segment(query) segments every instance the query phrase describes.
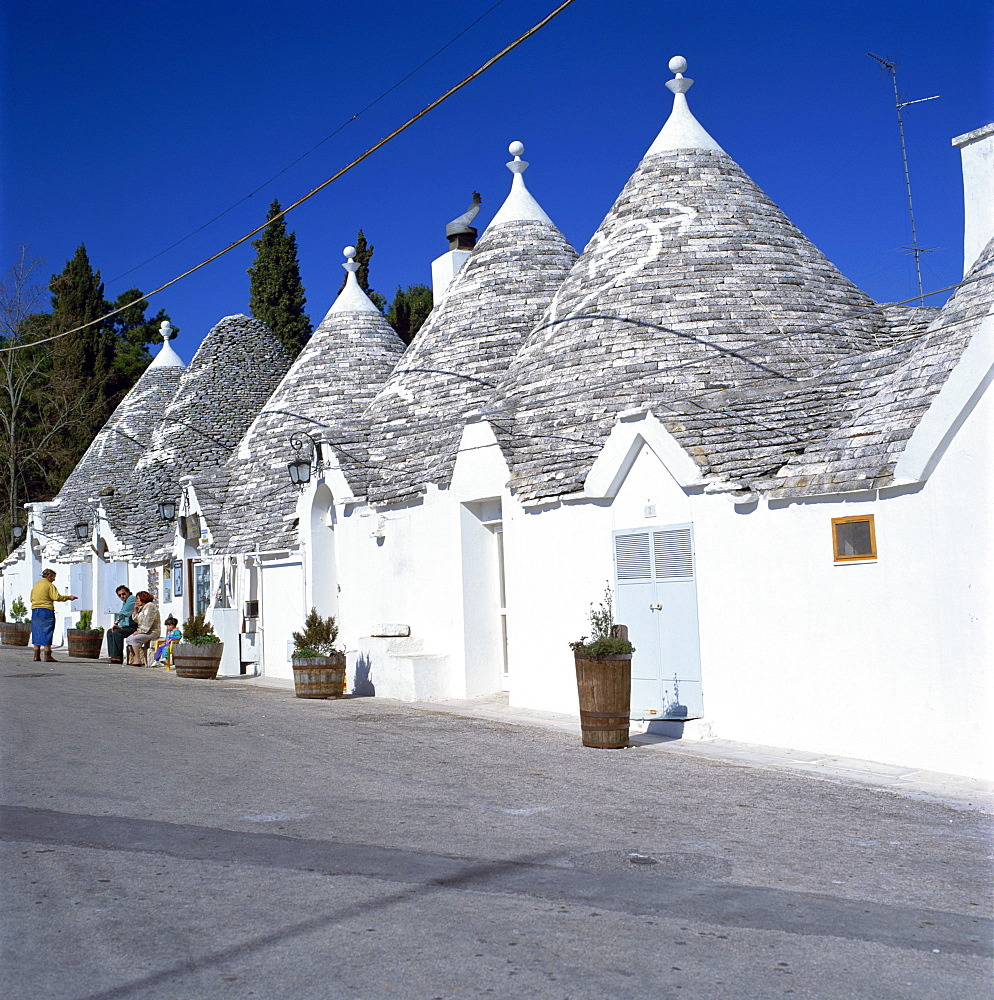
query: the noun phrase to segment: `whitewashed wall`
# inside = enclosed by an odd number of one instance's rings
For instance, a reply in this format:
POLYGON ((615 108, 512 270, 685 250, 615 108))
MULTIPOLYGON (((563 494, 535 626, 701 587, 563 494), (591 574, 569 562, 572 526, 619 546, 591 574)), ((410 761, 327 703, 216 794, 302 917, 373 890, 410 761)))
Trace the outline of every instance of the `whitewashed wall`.
POLYGON ((705 699, 718 736, 983 777, 994 777, 989 731, 992 717, 990 587, 990 496, 974 459, 988 439, 991 412, 989 400, 973 413, 957 435, 957 443, 923 487, 859 495, 847 501, 817 500, 780 504, 741 516, 718 498, 701 498, 696 513, 705 699), (878 560, 836 565, 833 560, 830 518, 867 513, 875 515, 878 560))
POLYGON ((327 496, 318 496, 319 517, 302 517, 304 553, 269 564, 262 582, 267 674, 290 676, 285 642, 302 621, 310 595, 333 599, 327 581, 303 580, 303 564, 316 574, 331 565, 326 537, 321 560, 308 560, 316 531, 332 535, 341 645, 372 658, 372 680, 380 696, 465 698, 500 690, 491 534, 496 500, 500 500, 506 562, 509 687, 511 705, 564 712, 577 711, 571 640, 589 632, 588 613, 613 578, 612 530, 694 523, 705 721, 717 737, 981 777, 994 777, 987 737, 992 708, 989 679, 991 593, 983 568, 990 561, 990 486, 982 477, 992 415, 989 400, 972 411, 926 485, 850 496, 736 506, 728 498, 678 483, 662 459, 673 460, 647 426, 648 444, 627 452, 626 473, 613 498, 523 507, 507 492, 508 471, 486 424, 468 426, 451 490, 429 489, 422 503, 378 511, 354 503, 336 503, 329 516, 327 496), (831 518, 873 512, 879 559, 836 566, 832 547, 831 518), (370 639, 384 623, 410 626, 410 640, 370 639), (434 680, 424 689, 408 683, 420 671, 434 680))
POLYGON ((990 492, 977 459, 988 452, 991 411, 989 400, 972 413, 957 435, 956 444, 923 487, 739 508, 724 497, 680 489, 648 447, 642 450, 613 502, 571 503, 505 517, 511 587, 511 704, 547 710, 575 711, 576 701, 568 641, 586 630, 586 609, 612 577, 611 530, 692 521, 695 532, 705 715, 713 736, 981 777, 994 777, 989 735, 992 713, 990 595, 990 492), (875 562, 834 564, 831 518, 873 512, 879 556, 875 562), (645 507, 655 507, 655 517, 645 517, 645 507))

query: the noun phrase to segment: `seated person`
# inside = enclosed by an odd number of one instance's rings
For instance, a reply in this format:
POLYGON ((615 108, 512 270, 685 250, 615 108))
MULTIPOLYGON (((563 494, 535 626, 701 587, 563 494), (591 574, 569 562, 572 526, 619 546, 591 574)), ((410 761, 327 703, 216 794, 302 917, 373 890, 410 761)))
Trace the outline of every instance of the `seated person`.
POLYGON ((159 609, 151 593, 147 591, 139 591, 135 596, 135 611, 132 617, 139 629, 125 640, 128 663, 134 665, 146 665, 142 648, 161 636, 161 625, 159 609))
POLYGON ((119 663, 123 662, 123 652, 125 640, 137 630, 137 626, 134 622, 132 617, 135 606, 135 598, 130 589, 124 585, 120 585, 116 591, 118 598, 123 602, 120 610, 114 614, 114 623, 106 635, 108 662, 119 663))
POLYGON ((171 642, 180 640, 183 637, 181 631, 178 627, 178 622, 175 617, 170 616, 165 619, 164 623, 167 629, 165 636, 160 640, 155 652, 154 658, 157 662, 166 658, 168 654, 169 647, 171 642))

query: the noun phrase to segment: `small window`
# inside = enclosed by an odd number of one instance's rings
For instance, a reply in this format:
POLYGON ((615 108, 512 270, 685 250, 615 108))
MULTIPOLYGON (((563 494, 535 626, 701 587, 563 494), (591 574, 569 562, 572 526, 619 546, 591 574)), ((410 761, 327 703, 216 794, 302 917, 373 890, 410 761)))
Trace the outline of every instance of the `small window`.
POLYGON ((832 524, 835 561, 839 562, 877 559, 875 539, 874 518, 873 514, 857 517, 832 518, 832 524))

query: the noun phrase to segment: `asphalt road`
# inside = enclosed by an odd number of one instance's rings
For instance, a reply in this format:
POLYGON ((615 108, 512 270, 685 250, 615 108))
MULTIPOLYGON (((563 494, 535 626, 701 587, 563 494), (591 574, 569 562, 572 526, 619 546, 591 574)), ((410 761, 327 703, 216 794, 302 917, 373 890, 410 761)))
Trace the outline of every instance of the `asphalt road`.
POLYGON ((310 702, 238 681, 184 681, 164 672, 84 661, 34 664, 27 650, 0 648, 2 927, 4 949, 0 993, 8 1000, 291 998, 295 1000, 483 998, 725 1000, 833 998, 989 1000, 992 993, 991 818, 867 788, 638 747, 620 751, 586 750, 572 734, 427 711, 373 699, 310 702))

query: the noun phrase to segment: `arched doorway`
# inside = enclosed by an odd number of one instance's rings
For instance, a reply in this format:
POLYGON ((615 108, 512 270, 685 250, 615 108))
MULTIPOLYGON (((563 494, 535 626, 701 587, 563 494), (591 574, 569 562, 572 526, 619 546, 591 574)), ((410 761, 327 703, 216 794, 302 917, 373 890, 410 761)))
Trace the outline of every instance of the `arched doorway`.
POLYGON ((332 492, 325 483, 319 483, 312 501, 310 513, 307 576, 309 605, 315 607, 323 616, 338 615, 338 579, 335 537, 335 512, 332 492))

